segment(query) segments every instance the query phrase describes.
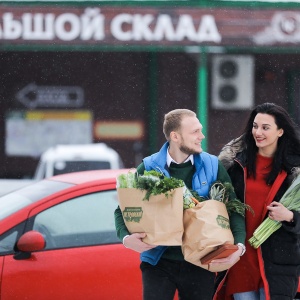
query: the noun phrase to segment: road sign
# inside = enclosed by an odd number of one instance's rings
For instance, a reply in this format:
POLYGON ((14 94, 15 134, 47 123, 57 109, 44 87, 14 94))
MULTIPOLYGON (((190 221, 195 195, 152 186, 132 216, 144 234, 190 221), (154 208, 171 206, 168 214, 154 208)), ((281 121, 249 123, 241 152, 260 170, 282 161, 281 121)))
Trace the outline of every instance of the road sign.
POLYGON ((82 88, 77 86, 39 86, 33 83, 31 83, 19 91, 16 95, 17 100, 28 108, 47 107, 71 107, 73 108, 82 106, 84 102, 84 92, 82 88))

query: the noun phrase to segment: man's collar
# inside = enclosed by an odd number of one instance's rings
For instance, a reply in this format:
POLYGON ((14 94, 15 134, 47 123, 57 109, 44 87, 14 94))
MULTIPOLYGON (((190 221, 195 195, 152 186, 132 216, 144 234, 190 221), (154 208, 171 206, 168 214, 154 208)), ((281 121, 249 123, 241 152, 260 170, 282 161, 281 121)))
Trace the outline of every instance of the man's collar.
MULTIPOLYGON (((180 164, 174 160, 170 155, 169 153, 169 149, 168 148, 167 155, 167 166, 169 167, 171 163, 172 162, 178 164, 180 164)), ((191 156, 188 156, 186 160, 183 163, 190 161, 191 161, 191 164, 194 165, 194 159, 193 155, 189 155, 191 156)))

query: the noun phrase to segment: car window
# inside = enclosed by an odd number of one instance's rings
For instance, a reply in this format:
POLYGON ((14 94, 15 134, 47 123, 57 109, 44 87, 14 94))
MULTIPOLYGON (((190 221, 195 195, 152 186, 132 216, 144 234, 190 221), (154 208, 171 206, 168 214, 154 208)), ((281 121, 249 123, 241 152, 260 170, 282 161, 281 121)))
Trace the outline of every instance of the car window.
POLYGON ((66 183, 62 182, 54 181, 43 180, 29 185, 12 192, 0 197, 0 220, 1 220, 23 208, 42 198, 64 189, 73 185, 73 184, 66 183))
POLYGON ((4 255, 11 254, 14 252, 14 247, 17 240, 20 237, 24 230, 25 224, 25 222, 23 222, 12 228, 11 229, 0 236, 0 255, 4 255))
POLYGON ((78 197, 67 201, 52 207, 38 214, 35 218, 33 224, 33 230, 39 231, 45 236, 46 242, 46 249, 50 249, 107 244, 120 242, 116 235, 114 220, 114 211, 118 204, 116 190, 111 190, 94 193, 78 197))
POLYGON ((53 175, 57 175, 74 172, 102 169, 110 169, 111 165, 109 161, 57 161, 54 166, 53 175))

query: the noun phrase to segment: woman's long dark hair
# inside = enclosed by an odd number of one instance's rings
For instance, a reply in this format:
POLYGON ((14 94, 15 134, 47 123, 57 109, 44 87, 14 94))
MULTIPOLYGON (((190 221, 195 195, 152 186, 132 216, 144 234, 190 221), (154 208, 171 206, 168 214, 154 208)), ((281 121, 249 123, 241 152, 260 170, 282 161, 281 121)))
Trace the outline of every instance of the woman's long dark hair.
POLYGON ((290 117, 285 109, 273 103, 263 103, 265 104, 258 105, 251 113, 243 134, 242 139, 245 147, 247 163, 247 177, 251 176, 255 178, 256 170, 256 153, 259 151, 252 134, 253 123, 255 118, 258 113, 267 114, 273 116, 278 129, 283 129, 284 133, 278 140, 277 149, 275 153, 271 171, 267 176, 266 179, 267 184, 272 184, 282 169, 290 172, 291 165, 287 158, 293 154, 300 155, 300 141, 298 127, 290 117))

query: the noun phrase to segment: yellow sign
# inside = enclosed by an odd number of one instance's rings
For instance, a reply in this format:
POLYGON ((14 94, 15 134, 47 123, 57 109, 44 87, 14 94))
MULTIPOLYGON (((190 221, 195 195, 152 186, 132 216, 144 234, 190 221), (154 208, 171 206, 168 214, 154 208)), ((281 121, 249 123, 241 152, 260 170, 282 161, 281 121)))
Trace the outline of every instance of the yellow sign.
POLYGON ((46 111, 46 110, 43 111, 38 110, 34 111, 26 111, 25 116, 26 120, 74 120, 78 121, 83 120, 90 120, 92 119, 92 115, 90 111, 63 111, 53 110, 55 111, 50 110, 46 111))
POLYGON ((138 121, 99 121, 95 123, 94 134, 95 138, 103 140, 104 139, 127 139, 138 140, 143 139, 144 133, 144 127, 142 122, 138 121))

